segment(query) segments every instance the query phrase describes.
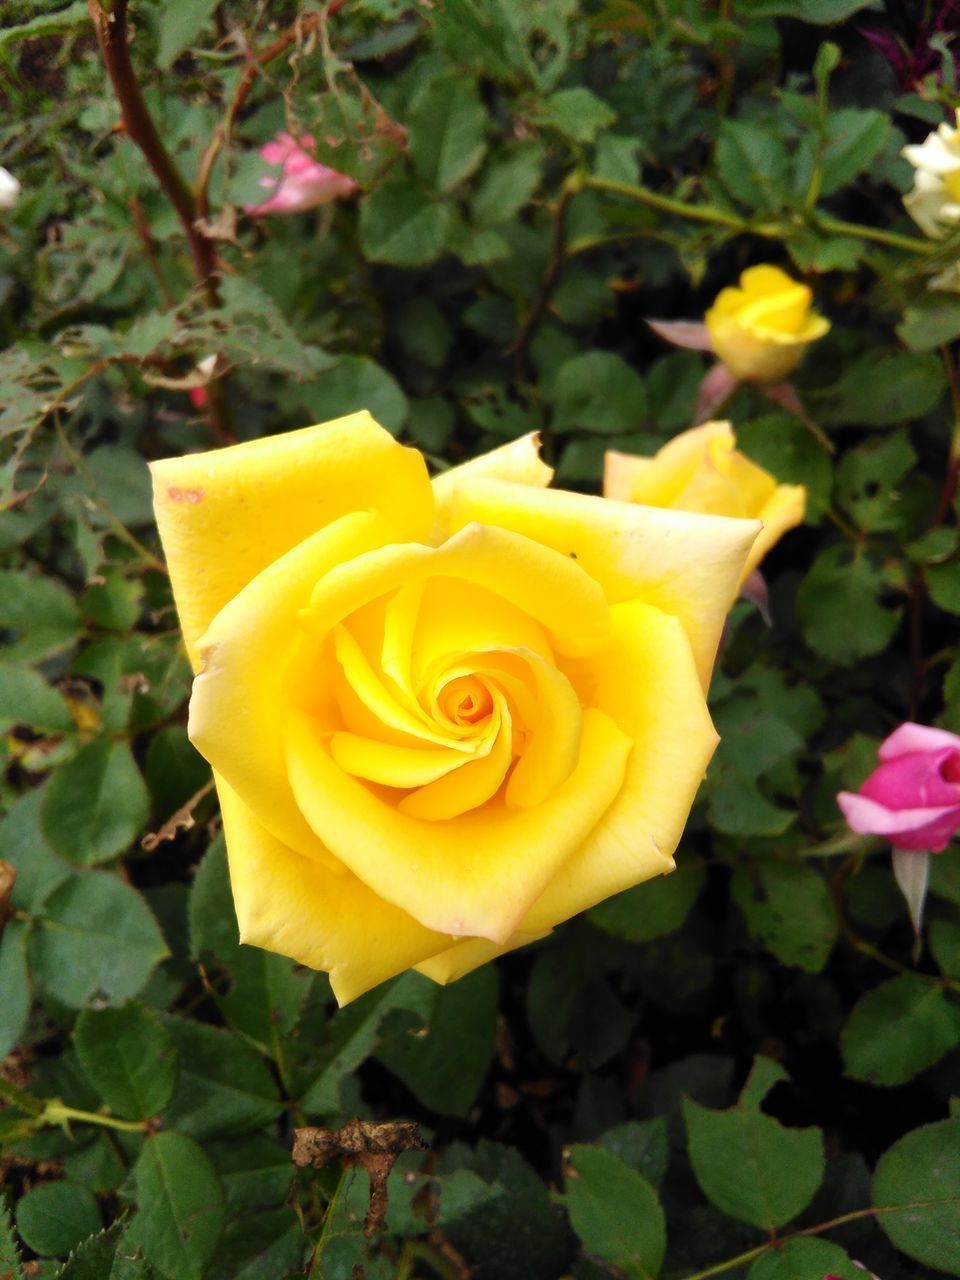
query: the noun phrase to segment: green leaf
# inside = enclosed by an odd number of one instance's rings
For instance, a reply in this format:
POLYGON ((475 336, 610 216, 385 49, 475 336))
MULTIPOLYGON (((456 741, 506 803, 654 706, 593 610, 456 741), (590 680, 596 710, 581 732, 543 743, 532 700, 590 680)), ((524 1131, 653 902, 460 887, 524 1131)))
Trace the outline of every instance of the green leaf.
POLYGON ((0 1019, 0 1060, 4 1059, 21 1039, 26 1026, 31 1004, 31 993, 26 956, 27 926, 24 921, 15 919, 7 921, 0 933, 0 1019))
POLYGON ((896 1247, 913 1259, 954 1276, 960 1276, 960 1116, 923 1126, 905 1135, 881 1157, 874 1173, 872 1188, 872 1204, 879 1210, 877 1221, 896 1247))
POLYGON ((901 1084, 938 1061, 955 1047, 960 1036, 960 1011, 938 987, 911 974, 902 974, 886 981, 864 995, 855 1006, 840 1038, 846 1072, 849 1076, 875 1084, 892 1085, 901 1084))
POLYGON ((41 828, 41 810, 44 788, 38 787, 27 792, 14 802, 0 825, 0 847, 3 858, 15 868, 17 876, 13 891, 13 904, 31 915, 39 913, 44 902, 60 884, 72 878, 76 873, 75 868, 52 851, 46 843, 41 828))
POLYGON ((141 580, 124 578, 120 573, 105 568, 100 575, 103 580, 86 588, 80 600, 80 606, 85 618, 97 626, 111 630, 127 631, 134 627, 140 615, 144 586, 141 580))
POLYGON ((590 351, 574 357, 563 364, 557 374, 553 392, 555 411, 553 429, 559 433, 579 429, 600 434, 613 434, 637 429, 643 420, 646 408, 646 390, 640 375, 618 355, 604 351, 590 351))
POLYGON ((771 1060, 758 1056, 737 1105, 726 1111, 712 1111, 685 1097, 683 1104, 690 1158, 697 1180, 710 1201, 724 1213, 766 1231, 785 1224, 807 1208, 821 1182, 824 1170, 823 1138, 819 1129, 788 1129, 759 1109, 764 1096, 774 1084, 787 1078, 785 1071, 771 1060))
POLYGON ((89 21, 89 9, 84 0, 76 0, 74 3, 54 12, 39 14, 28 21, 17 25, 5 25, 0 31, 0 49, 9 44, 45 36, 59 35, 86 25, 89 21))
POLYGON ((120 1224, 116 1224, 107 1231, 103 1231, 81 1243, 57 1274, 57 1280, 156 1280, 157 1274, 153 1267, 128 1244, 123 1236, 120 1224))
POLYGON ((409 1017, 404 1017, 405 1028, 399 1034, 385 1036, 377 1051, 377 1058, 403 1081, 415 1096, 432 1111, 447 1115, 466 1116, 488 1072, 494 1049, 499 990, 496 970, 487 964, 450 986, 441 987, 416 974, 421 990, 413 998, 423 1010, 411 1027, 409 1017))
POLYGON ((830 1275, 839 1280, 866 1280, 865 1272, 853 1264, 845 1250, 838 1245, 826 1240, 814 1238, 792 1238, 770 1250, 755 1261, 748 1272, 746 1280, 810 1280, 830 1275))
POLYGON ((361 409, 368 409, 378 423, 397 435, 407 418, 408 408, 406 397, 393 376, 373 360, 366 357, 345 355, 317 378, 301 388, 300 397, 316 421, 324 421, 349 414, 361 409))
POLYGON ((312 977, 310 971, 296 968, 294 962, 286 957, 268 952, 260 948, 241 946, 228 964, 232 985, 229 994, 219 996, 217 1002, 222 1012, 232 1026, 264 1046, 273 1046, 278 1039, 289 1035, 295 1026, 312 977))
POLYGON ((2 1191, 0 1191, 0 1276, 8 1277, 8 1280, 24 1280, 23 1273, 21 1268, 19 1251, 14 1237, 11 1219, 6 1199, 2 1191))
POLYGON ((874 0, 737 0, 737 12, 746 18, 775 17, 789 17, 813 24, 837 23, 870 6, 874 0))
POLYGON ((473 221, 479 229, 494 227, 515 217, 531 198, 541 181, 546 154, 542 145, 536 142, 526 142, 501 151, 487 166, 471 197, 471 212, 473 221))
POLYGON ((391 1010, 404 1009, 416 1013, 422 996, 422 977, 415 973, 407 973, 374 989, 338 1012, 330 1023, 330 1039, 324 1047, 326 1062, 318 1074, 303 1093, 300 1102, 305 1111, 322 1115, 335 1115, 341 1112, 340 1090, 344 1081, 372 1052, 379 1040, 383 1021, 391 1010))
POLYGON ((817 653, 841 666, 849 666, 886 648, 899 624, 900 610, 887 608, 878 601, 884 588, 882 571, 865 552, 853 551, 843 544, 831 547, 820 555, 804 578, 797 592, 796 611, 805 640, 817 653))
POLYGON ((266 1277, 288 1277, 302 1265, 309 1244, 292 1207, 284 1207, 241 1217, 228 1222, 214 1260, 204 1275, 206 1280, 262 1280, 266 1277))
POLYGON ((955 294, 936 291, 929 291, 905 309, 903 319, 896 329, 897 335, 913 351, 928 352, 954 340, 960 333, 960 298, 955 294))
POLYGON ((210 1160, 196 1142, 182 1133, 166 1130, 151 1137, 145 1144, 133 1169, 138 1209, 127 1231, 127 1238, 169 1280, 200 1280, 216 1251, 224 1223, 225 1213, 222 1187, 210 1160))
POLYGON ((960 564, 955 560, 947 564, 927 565, 924 570, 924 579, 931 598, 938 607, 948 612, 956 614, 960 613, 960 564))
POLYGON ((600 1145, 610 1151, 639 1173, 654 1186, 659 1186, 666 1173, 669 1155, 668 1142, 668 1122, 666 1116, 660 1115, 644 1121, 630 1121, 605 1131, 599 1141, 600 1145))
POLYGON ((906 430, 893 432, 885 436, 875 436, 846 453, 836 470, 835 484, 837 499, 865 532, 893 532, 899 530, 904 519, 903 482, 912 472, 917 459, 906 430))
POLYGON ((148 791, 129 747, 124 743, 101 738, 85 745, 74 757, 55 770, 45 791, 42 812, 43 833, 56 851, 77 864, 90 865, 110 860, 128 848, 147 823, 150 808, 148 791))
POLYGON ((29 1191, 19 1200, 17 1207, 17 1230, 27 1245, 36 1253, 46 1257, 64 1256, 85 1238, 100 1230, 102 1226, 97 1202, 91 1192, 81 1185, 68 1181, 44 1182, 29 1191))
POLYGON ((534 118, 538 124, 555 130, 574 143, 588 143, 593 141, 601 130, 614 123, 617 117, 615 111, 586 87, 578 86, 556 91, 543 100, 536 108, 534 118))
POLYGON ((823 422, 874 426, 895 425, 924 415, 934 408, 948 387, 941 360, 935 355, 899 352, 870 354, 855 361, 836 385, 830 389, 828 400, 819 413, 823 422))
POLYGON ((194 41, 204 25, 209 20, 217 6, 218 0, 177 0, 176 4, 165 5, 160 9, 158 65, 163 70, 169 69, 178 56, 194 41))
POLYGON ((647 1180, 612 1153, 599 1147, 576 1144, 568 1150, 570 1171, 566 1178, 564 1199, 573 1227, 588 1253, 615 1265, 628 1277, 647 1280, 658 1275, 666 1249, 666 1223, 656 1192, 647 1180))
POLYGON ((679 868, 670 874, 656 877, 618 894, 594 907, 588 913, 589 921, 605 932, 632 942, 649 941, 674 932, 681 927, 705 883, 705 872, 701 863, 684 864, 682 860, 679 868))
POLYGON ((75 643, 81 624, 79 612, 72 596, 55 580, 14 571, 0 571, 0 629, 14 633, 5 640, 4 661, 9 662, 31 662, 61 651, 75 643))
POLYGON ((234 1218, 250 1210, 274 1207, 282 1203, 287 1197, 294 1174, 289 1148, 272 1137, 262 1134, 253 1134, 248 1136, 209 1142, 205 1148, 221 1177, 228 1211, 234 1218))
POLYGON ((821 156, 822 170, 820 193, 824 197, 834 194, 868 169, 888 141, 891 128, 890 116, 885 112, 850 107, 830 111, 826 121, 826 144, 821 156))
POLYGON ((164 821, 201 790, 210 779, 210 767, 191 744, 184 728, 178 725, 169 725, 154 733, 150 739, 144 771, 146 781, 152 800, 153 815, 157 820, 164 821))
POLYGON ((474 83, 460 73, 453 72, 435 77, 417 97, 407 123, 413 165, 418 177, 432 189, 442 194, 449 193, 474 172, 482 160, 486 147, 487 116, 474 83))
POLYGON ((954 978, 960 978, 960 924, 956 920, 942 919, 933 920, 929 929, 929 946, 938 966, 944 974, 954 978))
POLYGON ((179 1056, 180 1070, 175 1091, 166 1113, 166 1124, 198 1139, 248 1132, 260 1128, 274 1120, 281 1110, 276 1084, 259 1056, 236 1034, 184 1018, 164 1015, 161 1021, 172 1037, 179 1056))
MULTIPOLYGON (((128 527, 153 525, 152 490, 149 474, 142 456, 133 450, 119 445, 102 445, 92 451, 86 459, 87 468, 98 496, 115 518, 128 527)), ((102 512, 93 511, 90 518, 93 523, 106 524, 107 518, 102 512)))
POLYGON ((77 1021, 72 1035, 78 1058, 86 1076, 111 1111, 128 1119, 148 1119, 162 1112, 172 1096, 177 1076, 177 1055, 170 1035, 154 1013, 138 1002, 131 1002, 119 1008, 83 1011, 77 1021))
POLYGON ((40 733, 69 733, 76 727, 62 696, 31 668, 0 661, 0 733, 7 732, 16 725, 22 725, 40 733))
POLYGON ((62 883, 46 900, 27 944, 33 976, 43 989, 71 1008, 81 1009, 94 997, 109 1004, 118 1004, 142 991, 157 963, 169 954, 161 933, 141 894, 109 872, 91 871, 62 883))
POLYGON ((372 261, 407 267, 422 266, 435 261, 443 251, 454 213, 450 206, 434 202, 417 187, 402 178, 392 178, 377 186, 362 202, 359 223, 363 253, 372 261))
POLYGON ((788 186, 788 159, 783 139, 780 134, 772 129, 751 122, 724 120, 720 127, 716 149, 716 163, 720 180, 732 196, 752 208, 777 209, 783 204, 788 186))
POLYGON ((814 973, 823 970, 838 934, 839 926, 833 900, 824 877, 813 867, 804 863, 790 863, 772 859, 752 858, 738 864, 734 872, 732 887, 733 898, 742 912, 753 935, 783 963, 814 973))

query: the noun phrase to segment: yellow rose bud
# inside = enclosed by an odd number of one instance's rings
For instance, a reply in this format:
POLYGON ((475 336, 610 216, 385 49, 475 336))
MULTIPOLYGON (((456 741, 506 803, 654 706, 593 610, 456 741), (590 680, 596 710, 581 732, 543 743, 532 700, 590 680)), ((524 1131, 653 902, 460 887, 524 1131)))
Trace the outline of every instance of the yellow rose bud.
POLYGON ((728 287, 721 291, 704 317, 716 355, 737 378, 749 382, 767 383, 780 381, 794 370, 810 342, 823 336, 830 327, 827 320, 811 309, 812 295, 808 287, 792 279, 777 267, 762 265, 747 269, 740 277, 739 287, 728 287))
POLYGON ((807 495, 804 486, 783 484, 736 449, 736 438, 730 422, 709 422, 681 433, 649 458, 608 451, 605 456, 604 497, 618 500, 677 510, 760 520, 763 526, 746 559, 741 575, 741 586, 783 534, 803 521, 807 495))
POLYGON ((960 223, 960 111, 957 111, 957 128, 943 123, 920 144, 905 146, 900 153, 915 167, 914 187, 904 198, 904 204, 913 219, 927 235, 933 238, 941 238, 960 223))
POLYGON ((421 454, 400 445, 364 412, 320 426, 153 465, 155 507, 188 651, 196 672, 189 716, 190 737, 215 769, 241 939, 327 971, 341 1003, 413 965, 436 981, 447 982, 612 894, 673 868, 672 855, 716 739, 703 696, 724 621, 758 522, 636 507, 544 488, 551 478, 529 437, 430 481, 421 454))

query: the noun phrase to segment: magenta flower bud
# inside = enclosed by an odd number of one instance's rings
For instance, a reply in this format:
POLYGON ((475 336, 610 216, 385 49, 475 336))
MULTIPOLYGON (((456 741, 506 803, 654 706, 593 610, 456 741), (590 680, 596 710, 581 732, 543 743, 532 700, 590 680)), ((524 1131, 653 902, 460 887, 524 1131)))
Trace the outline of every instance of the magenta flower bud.
POLYGON ((280 167, 279 175, 266 175, 260 179, 259 185, 274 194, 258 204, 245 206, 245 211, 255 216, 298 213, 330 203, 337 199, 353 195, 359 189, 354 179, 317 161, 314 157, 315 139, 310 135, 304 135, 299 141, 288 133, 282 132, 261 148, 260 155, 266 164, 280 167))
POLYGON ((907 722, 892 733, 879 748, 880 766, 865 780, 858 793, 840 792, 837 801, 850 827, 854 832, 886 837, 899 850, 941 852, 960 826, 960 736, 935 728, 907 722))

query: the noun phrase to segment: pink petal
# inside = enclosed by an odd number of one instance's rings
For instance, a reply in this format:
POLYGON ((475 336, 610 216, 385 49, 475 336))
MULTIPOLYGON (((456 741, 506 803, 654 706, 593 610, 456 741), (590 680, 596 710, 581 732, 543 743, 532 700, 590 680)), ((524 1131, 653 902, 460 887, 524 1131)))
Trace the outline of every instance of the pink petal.
POLYGON ((960 804, 960 786, 950 778, 950 765, 960 765, 960 753, 949 747, 938 751, 916 752, 883 762, 865 781, 860 788, 860 794, 891 809, 903 809, 960 804))
POLYGON ((707 326, 701 322, 647 320, 648 326, 657 334, 673 345, 687 349, 713 352, 713 346, 707 326))
POLYGON ((741 598, 748 600, 755 605, 764 621, 769 628, 772 624, 769 608, 769 599, 767 585, 764 577, 759 570, 754 570, 742 584, 739 593, 741 598))
POLYGON ((908 753, 935 750, 947 747, 960 751, 960 737, 945 730, 912 722, 905 722, 886 738, 878 752, 880 760, 891 760, 908 753))
POLYGON ((849 826, 855 833, 890 837, 898 848, 915 851, 941 852, 960 825, 960 803, 946 807, 892 810, 864 796, 842 791, 836 798, 849 826))

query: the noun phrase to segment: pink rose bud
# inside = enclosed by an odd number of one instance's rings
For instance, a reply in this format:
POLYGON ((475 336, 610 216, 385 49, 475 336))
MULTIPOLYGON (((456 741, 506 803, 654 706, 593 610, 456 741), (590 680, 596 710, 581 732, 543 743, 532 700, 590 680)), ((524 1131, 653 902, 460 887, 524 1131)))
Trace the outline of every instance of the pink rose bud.
POLYGON ((858 793, 840 792, 837 801, 851 829, 856 832, 887 837, 898 850, 941 852, 960 826, 960 736, 935 728, 907 722, 892 733, 879 748, 880 765, 863 783, 858 793))
POLYGON ((316 145, 313 136, 305 135, 298 141, 288 133, 282 132, 261 148, 260 155, 266 164, 280 167, 279 175, 266 175, 260 179, 259 185, 274 194, 259 204, 245 206, 246 212, 256 216, 297 213, 324 205, 337 199, 351 196, 359 189, 354 179, 317 161, 314 157, 316 145))

